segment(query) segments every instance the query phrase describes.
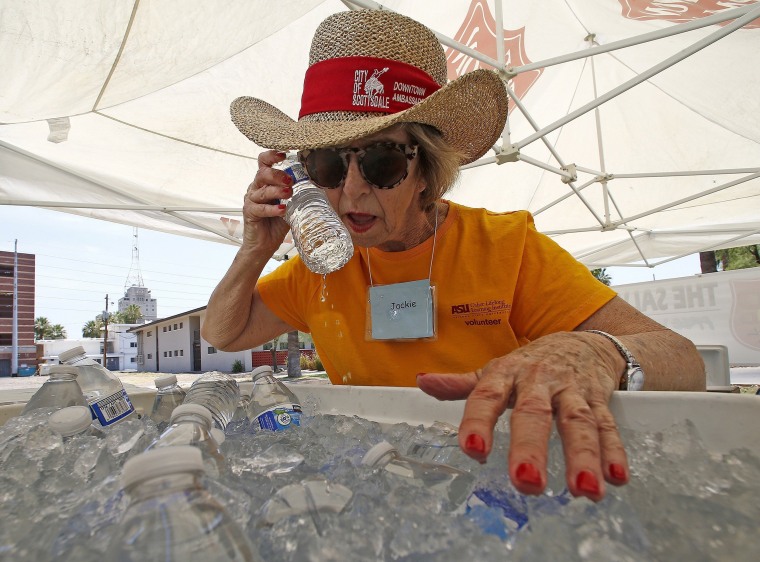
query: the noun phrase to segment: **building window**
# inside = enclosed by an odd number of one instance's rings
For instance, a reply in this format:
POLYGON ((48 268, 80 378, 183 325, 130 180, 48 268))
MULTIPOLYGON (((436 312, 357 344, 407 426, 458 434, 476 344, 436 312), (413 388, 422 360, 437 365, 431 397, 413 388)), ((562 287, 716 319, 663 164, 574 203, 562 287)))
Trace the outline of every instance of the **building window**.
POLYGON ((152 337, 152 331, 147 331, 147 337, 152 337))
POLYGON ((271 350, 273 346, 272 342, 271 341, 264 344, 263 343, 262 349, 265 350, 271 350))
POLYGON ((136 362, 136 358, 135 357, 131 357, 130 360, 131 363, 135 363, 136 362))
POLYGON ((177 330, 178 328, 178 326, 175 322, 174 326, 174 330, 177 330))
POLYGON ((183 327, 183 322, 180 322, 179 327, 181 330, 183 327))
POLYGON ((130 347, 132 348, 136 348, 137 346, 137 342, 130 342, 130 347))
POLYGON ((174 350, 174 356, 177 357, 179 355, 178 350, 174 350))
POLYGON ((11 346, 12 344, 12 334, 10 333, 0 333, 0 346, 11 346))
POLYGON ((9 318, 13 318, 13 295, 10 293, 0 293, 0 318, 8 319, 9 318))
POLYGON ((152 359, 152 354, 148 354, 147 357, 148 359, 152 359))
POLYGON ((166 359, 167 355, 167 352, 165 351, 164 350, 163 355, 166 359))
POLYGON ((184 356, 184 350, 180 350, 180 356, 184 356))
POLYGON ((167 332, 167 328, 165 325, 163 328, 163 332, 167 332))
POLYGON ((216 352, 216 348, 214 347, 208 347, 208 354, 215 354, 216 352))
POLYGON ((14 273, 13 272, 13 266, 7 265, 0 265, 0 277, 13 277, 14 273))

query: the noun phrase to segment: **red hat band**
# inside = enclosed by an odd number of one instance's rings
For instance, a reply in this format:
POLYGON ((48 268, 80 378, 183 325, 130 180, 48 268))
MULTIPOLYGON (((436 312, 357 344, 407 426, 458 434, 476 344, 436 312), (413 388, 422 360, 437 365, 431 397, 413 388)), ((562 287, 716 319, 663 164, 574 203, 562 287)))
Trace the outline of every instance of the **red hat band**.
POLYGON ((325 60, 312 65, 306 72, 299 119, 310 114, 335 111, 345 111, 376 112, 390 114, 402 111, 420 102, 441 87, 430 75, 415 66, 398 61, 374 57, 353 56, 325 60))

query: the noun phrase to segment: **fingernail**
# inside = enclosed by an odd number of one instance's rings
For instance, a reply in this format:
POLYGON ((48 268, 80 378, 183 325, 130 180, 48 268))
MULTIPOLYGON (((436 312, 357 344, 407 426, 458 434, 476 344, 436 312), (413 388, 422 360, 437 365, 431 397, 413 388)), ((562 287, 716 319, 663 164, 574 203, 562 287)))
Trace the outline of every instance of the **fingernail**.
POLYGON ((278 156, 285 157, 287 153, 279 151, 277 153, 278 156))
POLYGON ((285 210, 287 206, 286 204, 281 204, 277 205, 280 210, 285 210))
POLYGON ((621 464, 613 463, 609 465, 609 470, 611 477, 617 480, 621 480, 621 481, 626 479, 626 472, 624 467, 621 464))
POLYGON ((517 468, 515 473, 517 480, 527 484, 538 486, 541 486, 541 475, 535 466, 530 463, 521 463, 517 468))
POLYGON ((285 182, 288 186, 292 185, 293 181, 293 179, 290 175, 286 175, 284 179, 284 184, 285 182))
POLYGON ((485 453, 485 443, 482 437, 476 434, 470 434, 467 438, 465 444, 465 448, 469 451, 474 453, 481 454, 485 453))
POLYGON ((424 376, 428 373, 423 372, 417 373, 416 377, 420 377, 424 376))
POLYGON ((576 485, 578 489, 589 494, 598 495, 600 491, 598 480, 592 472, 585 470, 587 471, 582 471, 577 475, 576 485))

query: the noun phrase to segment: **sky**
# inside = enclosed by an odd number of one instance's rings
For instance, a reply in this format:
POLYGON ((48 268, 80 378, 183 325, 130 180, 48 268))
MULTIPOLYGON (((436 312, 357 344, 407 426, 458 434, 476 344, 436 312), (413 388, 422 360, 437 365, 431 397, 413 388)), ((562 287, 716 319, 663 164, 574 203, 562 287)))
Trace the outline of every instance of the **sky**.
MULTIPOLYGON (((82 217, 67 213, 29 207, 0 205, 0 251, 13 252, 16 239, 18 252, 36 254, 36 288, 35 317, 45 316, 51 324, 62 324, 69 338, 81 337, 83 325, 104 311, 107 294, 110 312, 118 310, 118 299, 123 296, 129 280, 136 280, 137 268, 133 267, 134 228, 130 226, 82 217)), ((238 246, 206 241, 139 228, 137 239, 139 254, 139 268, 144 286, 151 290, 151 296, 156 299, 159 318, 171 316, 206 305, 211 293, 232 262, 238 246)), ((613 286, 639 282, 689 276, 700 273, 699 257, 695 254, 653 268, 607 267, 613 286)), ((275 267, 279 263, 272 261, 265 271, 275 267)))

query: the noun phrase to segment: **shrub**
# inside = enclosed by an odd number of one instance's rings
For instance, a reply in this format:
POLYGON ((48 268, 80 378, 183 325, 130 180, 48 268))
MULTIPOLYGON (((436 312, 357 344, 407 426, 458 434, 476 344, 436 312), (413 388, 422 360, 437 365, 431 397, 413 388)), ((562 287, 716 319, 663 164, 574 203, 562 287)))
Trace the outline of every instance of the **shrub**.
POLYGON ((242 361, 238 359, 233 362, 232 369, 232 373, 242 373, 244 370, 244 365, 242 361))

